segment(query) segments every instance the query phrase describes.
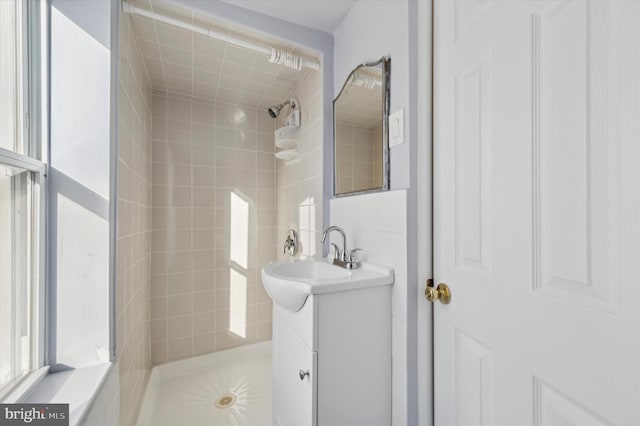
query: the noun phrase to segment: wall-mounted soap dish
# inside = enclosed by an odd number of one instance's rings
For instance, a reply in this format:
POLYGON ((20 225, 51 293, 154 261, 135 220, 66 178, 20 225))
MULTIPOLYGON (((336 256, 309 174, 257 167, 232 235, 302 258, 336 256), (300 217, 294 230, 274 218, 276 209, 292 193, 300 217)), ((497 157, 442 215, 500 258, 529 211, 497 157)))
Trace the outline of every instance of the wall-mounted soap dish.
POLYGON ((294 149, 287 149, 289 150, 284 150, 276 152, 275 155, 277 159, 283 160, 288 163, 292 162, 298 159, 298 151, 294 149))
POLYGON ((297 145, 299 137, 299 126, 285 126, 280 128, 274 131, 275 146, 280 149, 288 149, 293 148, 297 145))
POLYGON ((298 144, 300 136, 300 111, 298 105, 297 109, 293 110, 286 119, 283 126, 274 131, 274 139, 275 147, 281 150, 274 153, 277 159, 284 160, 286 164, 292 163, 298 159, 298 144))

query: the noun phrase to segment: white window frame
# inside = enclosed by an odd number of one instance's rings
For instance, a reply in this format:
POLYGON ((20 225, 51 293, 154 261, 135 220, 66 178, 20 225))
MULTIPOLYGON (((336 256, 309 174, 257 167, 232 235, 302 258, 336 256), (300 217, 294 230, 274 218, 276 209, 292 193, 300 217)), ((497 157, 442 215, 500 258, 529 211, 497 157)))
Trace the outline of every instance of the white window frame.
POLYGON ((34 369, 18 381, 2 398, 2 403, 10 403, 19 401, 30 392, 33 387, 46 376, 48 369, 45 357, 46 313, 46 222, 47 164, 41 160, 46 157, 43 150, 46 146, 43 129, 43 120, 46 120, 46 91, 42 89, 46 82, 41 71, 43 60, 42 54, 47 50, 41 48, 46 32, 46 25, 44 1, 24 2, 22 29, 22 93, 21 116, 24 133, 22 142, 24 154, 0 147, 0 164, 23 169, 32 173, 33 179, 33 209, 31 217, 32 239, 32 253, 31 264, 32 280, 36 282, 31 287, 33 294, 32 300, 34 317, 32 341, 36 349, 31 355, 34 369))

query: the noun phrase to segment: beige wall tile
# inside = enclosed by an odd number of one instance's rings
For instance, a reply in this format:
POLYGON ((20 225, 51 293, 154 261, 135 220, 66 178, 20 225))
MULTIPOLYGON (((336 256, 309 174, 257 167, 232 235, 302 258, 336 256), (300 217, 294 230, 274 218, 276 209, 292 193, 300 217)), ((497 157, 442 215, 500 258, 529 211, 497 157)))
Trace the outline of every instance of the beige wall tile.
POLYGON ((224 331, 217 331, 215 334, 215 345, 216 351, 226 350, 235 347, 240 346, 240 342, 238 340, 237 336, 231 332, 226 330, 224 331))
POLYGON ((215 311, 210 311, 194 313, 193 320, 193 330, 195 335, 199 335, 204 334, 211 333, 215 332, 215 317, 216 319, 215 311))
POLYGON ((167 317, 171 318, 172 317, 191 314, 193 312, 192 299, 191 294, 180 294, 176 295, 169 295, 167 298, 167 317))
POLYGON ((156 298, 150 299, 150 319, 154 320, 155 319, 162 319, 167 317, 167 298, 162 297, 160 298, 156 298))
POLYGON ((197 166, 199 167, 193 166, 193 186, 198 187, 215 187, 215 168, 211 167, 197 166))
POLYGON ((211 229, 201 229, 203 230, 193 231, 193 250, 210 250, 215 249, 216 246, 215 231, 211 229))
MULTIPOLYGON (((322 100, 321 81, 315 73, 308 73, 293 91, 290 96, 296 96, 300 101, 302 112, 300 145, 301 159, 297 162, 288 165, 281 161, 276 161, 277 191, 276 228, 275 235, 277 246, 285 238, 288 228, 299 230, 303 248, 299 257, 313 256, 321 254, 322 247, 317 240, 318 233, 323 231, 322 214, 323 194, 322 187, 323 159, 322 108, 322 100)), ((257 300, 263 300, 267 304, 270 300, 262 288, 257 288, 257 300)), ((278 252, 278 259, 286 259, 290 257, 278 252)))
POLYGON ((171 274, 167 274, 167 295, 190 294, 192 290, 192 271, 184 272, 171 274))
POLYGON ((161 341, 157 342, 151 344, 151 362, 154 364, 158 364, 163 363, 168 361, 167 353, 168 341, 161 341))
POLYGON ((130 18, 124 16, 120 23, 119 38, 121 50, 119 59, 121 96, 118 101, 119 126, 118 141, 118 240, 116 246, 116 313, 116 341, 119 360, 116 371, 119 376, 120 394, 118 411, 120 424, 134 424, 149 376, 151 359, 164 359, 162 344, 151 345, 151 338, 155 341, 161 339, 164 332, 162 326, 166 313, 166 297, 155 297, 166 295, 166 281, 161 275, 151 278, 152 271, 159 274, 166 274, 166 256, 151 256, 152 198, 160 206, 167 205, 166 191, 160 190, 154 194, 151 189, 153 172, 161 182, 167 179, 166 170, 161 166, 152 167, 152 154, 159 164, 166 160, 166 145, 160 142, 155 149, 152 145, 152 136, 158 139, 166 139, 165 104, 161 99, 156 105, 158 119, 152 128, 152 96, 148 78, 132 33, 132 24, 130 18), (158 322, 149 323, 149 318, 159 318, 158 322))
POLYGON ((169 340, 183 337, 187 337, 192 336, 193 332, 193 318, 190 314, 186 316, 169 318, 167 321, 167 336, 169 340))
POLYGON ((158 139, 153 141, 153 180, 151 194, 154 206, 151 268, 154 274, 151 308, 154 323, 153 362, 157 363, 258 341, 262 337, 258 323, 272 320, 269 305, 260 299, 263 295, 256 289, 262 286, 258 265, 274 259, 276 250, 276 164, 273 154, 273 122, 263 110, 248 109, 224 104, 208 104, 188 98, 154 93, 153 102, 161 109, 157 114, 158 139), (237 269, 240 274, 247 277, 247 292, 245 325, 248 337, 242 339, 229 331, 230 220, 230 200, 232 192, 249 202, 249 236, 247 246, 250 270, 237 269))
POLYGON ((195 123, 213 124, 214 121, 215 105, 211 103, 206 103, 192 102, 192 122, 195 123))
POLYGON ((269 321, 259 322, 256 324, 257 328, 257 341, 266 341, 272 339, 272 322, 270 319, 269 321))
POLYGON ((189 336, 170 340, 167 343, 167 360, 171 361, 188 357, 193 354, 192 349, 193 341, 193 337, 189 336))
MULTIPOLYGON (((167 145, 167 157, 168 163, 173 164, 191 164, 191 147, 189 144, 185 143, 187 138, 179 138, 170 140, 167 145)), ((179 124, 175 123, 170 123, 174 126, 179 126, 179 124)), ((173 131, 177 132, 174 127, 173 131)))
POLYGON ((209 270, 213 269, 216 261, 216 250, 193 250, 193 265, 192 267, 194 271, 209 270))
POLYGON ((204 124, 192 123, 192 142, 194 146, 212 146, 215 142, 215 127, 209 124, 204 124))
POLYGON ((193 157, 192 160, 193 165, 210 167, 215 165, 216 160, 215 153, 215 149, 212 145, 206 144, 208 145, 194 145, 192 152, 193 157))
MULTIPOLYGON (((167 274, 167 257, 166 253, 160 252, 162 253, 152 253, 151 258, 151 273, 155 275, 163 274, 167 274)), ((155 250, 153 246, 152 249, 154 251, 161 251, 159 250, 155 250)))
POLYGON ((201 292, 193 293, 193 311, 197 313, 209 311, 215 311, 217 307, 217 303, 216 301, 217 295, 217 291, 205 291, 201 292))
POLYGON ((193 208, 193 225, 194 229, 211 229, 215 228, 216 219, 215 212, 216 210, 212 208, 193 208))
POLYGON ((193 289, 194 293, 206 291, 214 291, 216 284, 216 270, 207 270, 203 271, 193 271, 193 289))
POLYGON ((187 122, 191 122, 191 102, 182 99, 172 98, 171 102, 167 102, 167 116, 175 120, 187 122))
POLYGON ((161 341, 167 341, 167 319, 161 319, 157 320, 150 321, 150 340, 152 344, 161 341))
POLYGON ((193 354, 197 355, 216 351, 215 341, 216 333, 207 333, 205 334, 198 334, 194 336, 193 350, 193 354))
POLYGON ((172 252, 168 253, 167 260, 167 272, 170 273, 186 272, 191 271, 192 259, 191 251, 184 251, 180 252, 172 252))
POLYGON ((214 188, 200 187, 192 188, 193 199, 192 206, 194 208, 215 208, 216 204, 215 196, 216 192, 214 188))
POLYGON ((165 297, 167 296, 167 274, 161 275, 151 275, 150 291, 149 296, 150 298, 165 297))

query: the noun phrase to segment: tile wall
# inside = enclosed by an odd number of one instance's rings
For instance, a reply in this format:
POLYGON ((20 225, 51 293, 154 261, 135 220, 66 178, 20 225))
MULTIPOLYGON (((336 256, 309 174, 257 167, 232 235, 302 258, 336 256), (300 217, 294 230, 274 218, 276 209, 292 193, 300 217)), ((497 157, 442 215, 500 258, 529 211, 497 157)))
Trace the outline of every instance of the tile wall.
POLYGON ((407 425, 407 273, 408 268, 407 247, 408 236, 406 208, 407 190, 396 190, 341 198, 331 199, 331 224, 340 226, 346 231, 348 247, 362 247, 361 258, 374 263, 394 267, 395 279, 392 291, 392 425, 407 425), (360 211, 364 214, 353 214, 360 211))
POLYGON ((156 364, 271 339, 271 301, 261 285, 260 268, 275 257, 276 197, 276 180, 273 135, 273 122, 264 111, 205 101, 190 97, 153 92, 153 191, 152 274, 150 310, 152 363, 156 364))
MULTIPOLYGON (((290 259, 290 255, 282 253, 282 245, 289 229, 294 229, 299 233, 300 247, 297 257, 307 257, 320 256, 323 250, 320 240, 324 225, 322 221, 323 191, 323 130, 322 107, 322 71, 309 71, 288 97, 297 97, 301 110, 301 124, 298 148, 299 152, 299 160, 289 163, 277 159, 277 252, 279 260, 290 259)), ((289 107, 285 107, 278 117, 276 125, 281 127, 290 111, 289 107)))
POLYGON ((123 16, 120 29, 119 89, 118 122, 118 220, 116 302, 116 328, 120 382, 120 425, 132 424, 137 415, 150 371, 149 328, 150 253, 151 229, 151 93, 149 80, 140 55, 129 17, 123 16))

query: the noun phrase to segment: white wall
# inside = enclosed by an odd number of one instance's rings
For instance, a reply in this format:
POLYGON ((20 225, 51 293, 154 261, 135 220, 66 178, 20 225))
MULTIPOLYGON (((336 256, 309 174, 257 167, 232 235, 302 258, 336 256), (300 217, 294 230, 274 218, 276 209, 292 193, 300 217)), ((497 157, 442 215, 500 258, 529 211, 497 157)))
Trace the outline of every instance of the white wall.
MULTIPOLYGON (((347 236, 347 247, 362 248, 361 259, 394 268, 395 279, 392 289, 392 371, 392 425, 397 426, 407 425, 407 378, 408 374, 407 361, 407 286, 408 279, 407 246, 407 224, 406 220, 407 190, 402 190, 384 192, 332 199, 331 204, 331 223, 343 228, 347 236), (360 211, 366 214, 353 214, 360 211)), ((340 244, 335 233, 332 236, 332 242, 340 244)))

